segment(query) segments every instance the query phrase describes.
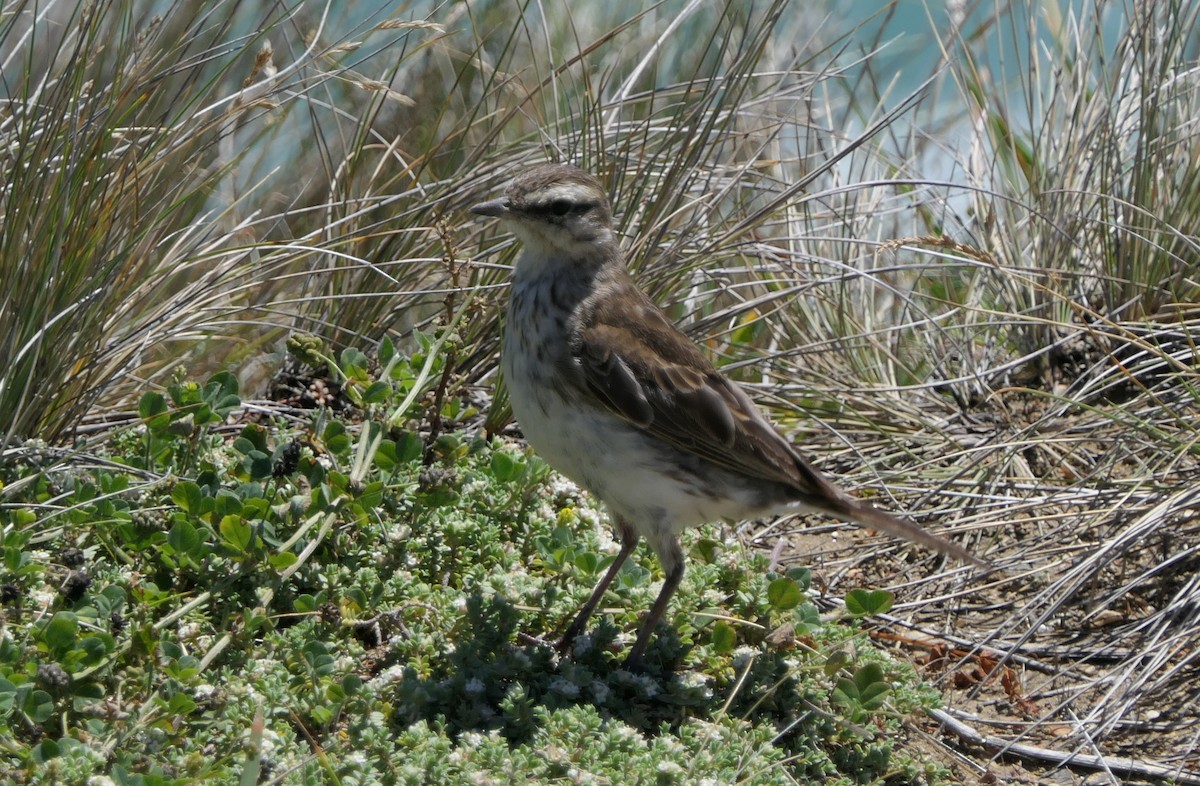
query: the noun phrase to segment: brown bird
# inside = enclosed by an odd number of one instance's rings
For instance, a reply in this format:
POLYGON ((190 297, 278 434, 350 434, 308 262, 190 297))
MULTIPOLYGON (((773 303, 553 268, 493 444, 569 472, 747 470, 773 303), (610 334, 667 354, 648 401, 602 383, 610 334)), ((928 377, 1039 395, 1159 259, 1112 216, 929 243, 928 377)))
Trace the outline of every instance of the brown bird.
POLYGON ((610 510, 622 545, 615 559, 557 646, 564 652, 581 632, 620 568, 642 536, 651 544, 665 572, 664 583, 625 662, 635 668, 684 573, 684 557, 677 535, 685 528, 720 519, 741 520, 779 513, 818 512, 891 533, 970 563, 987 566, 965 549, 848 495, 815 470, 774 428, 738 385, 724 377, 695 345, 631 280, 613 228, 609 199, 597 178, 573 166, 540 164, 517 176, 502 198, 473 206, 472 213, 501 219, 524 246, 514 270, 502 349, 502 367, 514 413, 529 444, 553 467, 599 497, 610 510))

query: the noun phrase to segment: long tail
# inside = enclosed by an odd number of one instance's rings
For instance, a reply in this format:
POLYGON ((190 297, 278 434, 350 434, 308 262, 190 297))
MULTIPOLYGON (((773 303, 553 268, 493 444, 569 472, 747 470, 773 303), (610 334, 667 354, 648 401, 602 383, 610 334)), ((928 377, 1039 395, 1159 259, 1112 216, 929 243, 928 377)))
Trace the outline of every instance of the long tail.
POLYGON ((839 516, 864 526, 883 531, 898 537, 920 544, 968 563, 987 569, 995 569, 994 565, 972 554, 963 547, 927 531, 911 520, 888 514, 860 500, 843 495, 842 500, 845 504, 845 510, 835 512, 839 516))

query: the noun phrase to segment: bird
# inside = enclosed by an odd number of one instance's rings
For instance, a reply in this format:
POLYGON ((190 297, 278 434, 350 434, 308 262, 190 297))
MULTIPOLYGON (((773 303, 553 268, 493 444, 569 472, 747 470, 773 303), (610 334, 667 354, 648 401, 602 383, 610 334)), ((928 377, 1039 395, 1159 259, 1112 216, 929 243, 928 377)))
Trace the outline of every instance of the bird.
POLYGON ((537 164, 516 175, 501 197, 468 208, 475 215, 498 219, 522 245, 513 270, 501 348, 501 370, 513 412, 525 440, 543 460, 605 503, 620 541, 619 552, 556 646, 561 653, 569 652, 620 569, 642 538, 652 547, 663 569, 663 584, 623 664, 626 669, 638 670, 649 642, 683 576, 685 565, 679 534, 687 528, 717 520, 739 521, 786 513, 821 513, 896 535, 979 567, 989 565, 958 545, 925 530, 912 521, 886 513, 842 491, 809 463, 776 429, 739 385, 722 374, 705 354, 636 284, 628 271, 606 192, 599 179, 573 164, 537 164))

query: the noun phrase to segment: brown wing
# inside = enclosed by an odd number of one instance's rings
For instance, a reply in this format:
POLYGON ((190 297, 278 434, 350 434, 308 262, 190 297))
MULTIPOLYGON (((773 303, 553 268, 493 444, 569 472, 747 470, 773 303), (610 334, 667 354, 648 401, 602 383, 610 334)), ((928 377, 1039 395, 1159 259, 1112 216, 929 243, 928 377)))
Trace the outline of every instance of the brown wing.
POLYGON ((573 353, 583 373, 585 386, 597 401, 648 434, 729 471, 757 479, 776 482, 791 489, 795 500, 816 509, 903 537, 980 566, 988 565, 961 547, 928 532, 911 521, 885 513, 842 492, 805 461, 770 424, 741 388, 721 375, 699 349, 630 281, 624 280, 598 300, 574 338, 573 353))
POLYGON ((621 284, 619 293, 609 293, 597 304, 577 335, 574 352, 589 390, 615 412, 649 434, 729 471, 793 487, 799 499, 831 512, 849 514, 840 503, 850 500, 803 460, 763 416, 742 389, 721 375, 688 337, 676 328, 667 317, 630 282, 621 284))

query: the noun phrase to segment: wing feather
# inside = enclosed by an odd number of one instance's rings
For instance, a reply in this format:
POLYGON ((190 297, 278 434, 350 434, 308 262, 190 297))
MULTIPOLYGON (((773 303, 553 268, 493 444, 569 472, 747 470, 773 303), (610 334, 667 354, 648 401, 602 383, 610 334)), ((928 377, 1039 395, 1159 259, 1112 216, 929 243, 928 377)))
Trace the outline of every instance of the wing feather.
POLYGON ((890 515, 839 490, 795 451, 758 409, 743 389, 720 374, 694 343, 626 277, 614 285, 622 290, 597 299, 594 308, 587 309, 572 338, 573 355, 582 373, 584 393, 647 434, 731 472, 781 484, 796 502, 904 537, 973 564, 988 567, 988 563, 908 520, 890 515), (638 316, 628 316, 631 305, 638 316))
POLYGON ((729 471, 794 487, 800 498, 812 497, 816 506, 829 510, 838 500, 849 499, 804 461, 770 424, 742 389, 719 373, 693 342, 631 283, 621 297, 606 296, 578 329, 574 352, 589 391, 614 412, 645 432, 729 471), (617 312, 608 305, 623 302, 627 308, 632 299, 640 312, 638 319, 617 312))

